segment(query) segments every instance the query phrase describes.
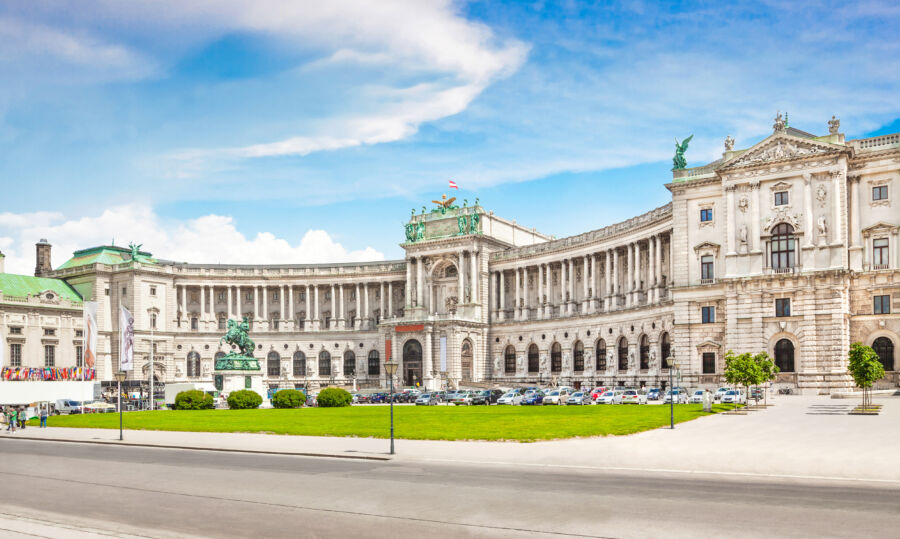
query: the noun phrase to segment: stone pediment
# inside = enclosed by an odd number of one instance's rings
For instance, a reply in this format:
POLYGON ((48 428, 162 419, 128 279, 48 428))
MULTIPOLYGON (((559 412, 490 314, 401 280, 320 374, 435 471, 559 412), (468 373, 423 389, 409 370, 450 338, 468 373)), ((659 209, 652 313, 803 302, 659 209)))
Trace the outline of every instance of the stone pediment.
POLYGON ((863 235, 870 235, 874 233, 878 233, 891 232, 897 231, 900 225, 892 224, 881 221, 863 229, 862 230, 863 235))
POLYGON ((767 163, 825 155, 831 153, 849 152, 850 150, 843 146, 782 134, 774 134, 743 153, 733 161, 724 165, 720 170, 728 170, 738 168, 762 165, 767 163))
POLYGON ((713 251, 717 254, 720 248, 720 245, 709 241, 705 241, 693 247, 694 251, 698 253, 702 250, 709 250, 713 251))
POLYGON ((706 340, 698 344, 696 347, 698 350, 709 349, 721 349, 721 344, 710 340, 706 340))

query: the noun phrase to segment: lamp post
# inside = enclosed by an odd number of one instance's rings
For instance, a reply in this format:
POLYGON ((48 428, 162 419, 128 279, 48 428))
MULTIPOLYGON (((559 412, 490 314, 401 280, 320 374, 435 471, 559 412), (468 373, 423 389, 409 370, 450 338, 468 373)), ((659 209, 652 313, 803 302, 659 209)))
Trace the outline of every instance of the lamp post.
POLYGON ((393 405, 393 378, 396 373, 399 365, 389 360, 384 366, 387 375, 390 381, 390 419, 391 423, 390 430, 390 454, 392 455, 395 453, 394 448, 394 428, 393 405))
POLYGON ((115 375, 117 382, 118 389, 117 392, 117 399, 120 418, 120 436, 119 441, 123 440, 123 415, 121 397, 121 384, 125 379, 128 374, 124 371, 118 371, 115 375))
POLYGON ((673 384, 673 375, 675 363, 674 359, 671 355, 666 358, 666 363, 669 369, 669 373, 670 409, 670 429, 674 429, 674 404, 675 394, 673 384))

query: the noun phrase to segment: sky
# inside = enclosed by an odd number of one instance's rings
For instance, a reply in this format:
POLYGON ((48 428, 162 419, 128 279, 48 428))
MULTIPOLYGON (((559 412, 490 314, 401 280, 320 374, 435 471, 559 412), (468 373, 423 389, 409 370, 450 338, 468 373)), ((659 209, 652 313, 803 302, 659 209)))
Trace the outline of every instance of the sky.
POLYGON ((410 213, 447 192, 450 178, 460 186, 452 195, 561 238, 615 223, 667 203, 674 140, 695 135, 685 156, 692 167, 720 157, 727 134, 743 149, 769 136, 776 111, 789 112, 790 125, 816 134, 827 134, 827 121, 836 114, 848 139, 900 131, 900 5, 895 2, 757 2, 746 5, 723 3, 365 0, 294 1, 176 0, 36 0, 0 3, 0 248, 6 256, 6 272, 28 274, 34 269, 34 243, 44 237, 54 245, 53 265, 61 265, 74 250, 112 242, 123 246, 133 241, 160 258, 201 263, 315 263, 402 258, 403 226, 410 213))

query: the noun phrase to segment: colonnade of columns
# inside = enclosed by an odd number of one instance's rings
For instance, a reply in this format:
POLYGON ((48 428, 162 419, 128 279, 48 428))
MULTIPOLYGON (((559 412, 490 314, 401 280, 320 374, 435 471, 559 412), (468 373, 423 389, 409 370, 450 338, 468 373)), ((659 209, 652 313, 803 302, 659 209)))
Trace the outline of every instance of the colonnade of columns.
POLYGON ((669 236, 667 232, 637 239, 624 245, 600 251, 535 264, 524 261, 512 269, 492 271, 490 275, 490 310, 496 321, 544 319, 607 311, 656 303, 666 297, 666 288, 671 272, 671 256, 664 256, 663 246, 669 236))
POLYGON ((275 331, 288 330, 373 329, 377 320, 397 316, 394 303, 394 290, 398 283, 391 281, 294 285, 244 284, 176 284, 178 303, 179 321, 191 321, 190 329, 206 329, 205 324, 218 321, 222 318, 232 319, 246 316, 252 320, 252 329, 275 331), (199 305, 194 312, 188 310, 188 294, 193 291, 199 291, 199 305), (197 322, 195 327, 193 320, 196 316, 197 322), (369 302, 374 292, 374 301, 369 302))
MULTIPOLYGON (((405 303, 406 309, 417 308, 425 308, 427 313, 442 310, 436 304, 433 287, 429 283, 433 278, 432 273, 434 265, 446 259, 446 253, 438 255, 420 255, 407 259, 406 299, 405 303)), ((458 286, 458 292, 457 299, 459 304, 479 303, 479 263, 480 251, 475 249, 469 250, 460 249, 455 252, 453 262, 457 270, 458 286)))

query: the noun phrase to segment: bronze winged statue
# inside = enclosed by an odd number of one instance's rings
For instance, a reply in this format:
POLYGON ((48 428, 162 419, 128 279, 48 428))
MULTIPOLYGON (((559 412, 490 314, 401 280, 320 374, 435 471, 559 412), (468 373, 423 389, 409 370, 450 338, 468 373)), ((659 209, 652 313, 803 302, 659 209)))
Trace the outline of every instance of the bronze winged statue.
POLYGON ((679 143, 676 137, 675 140, 675 155, 673 158, 673 166, 672 170, 680 170, 686 168, 687 163, 684 154, 688 147, 689 143, 692 139, 693 135, 691 135, 679 143))

